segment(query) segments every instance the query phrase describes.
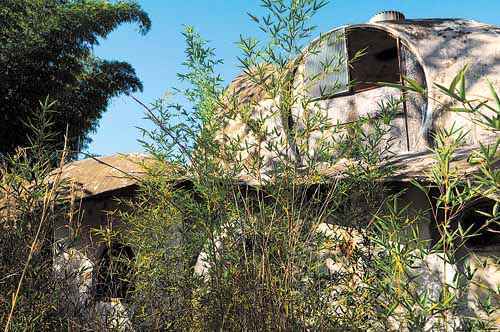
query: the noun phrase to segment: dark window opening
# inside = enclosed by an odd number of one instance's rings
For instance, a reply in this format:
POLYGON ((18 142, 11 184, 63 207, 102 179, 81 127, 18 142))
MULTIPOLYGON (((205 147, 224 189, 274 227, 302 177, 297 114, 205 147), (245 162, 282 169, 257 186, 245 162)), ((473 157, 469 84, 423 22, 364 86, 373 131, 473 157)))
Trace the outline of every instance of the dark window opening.
POLYGON ((394 59, 397 59, 398 53, 397 47, 393 47, 393 48, 386 49, 377 53, 374 55, 376 59, 380 62, 387 62, 394 61, 394 59))
POLYGON ((354 60, 350 65, 350 79, 352 83, 352 90, 356 92, 379 87, 378 82, 400 83, 400 77, 399 59, 398 45, 396 39, 389 35, 387 32, 375 29, 353 29, 348 32, 348 49, 349 59, 354 60))
POLYGON ((131 273, 130 262, 135 257, 131 248, 114 242, 110 247, 105 248, 101 256, 95 271, 95 283, 96 299, 106 301, 112 298, 126 298, 128 293, 132 290, 130 281, 131 273))
POLYGON ((500 227, 499 220, 492 218, 492 215, 495 204, 494 200, 484 200, 465 209, 459 221, 463 230, 469 230, 467 234, 474 235, 466 240, 466 245, 469 247, 477 248, 500 244, 500 227))

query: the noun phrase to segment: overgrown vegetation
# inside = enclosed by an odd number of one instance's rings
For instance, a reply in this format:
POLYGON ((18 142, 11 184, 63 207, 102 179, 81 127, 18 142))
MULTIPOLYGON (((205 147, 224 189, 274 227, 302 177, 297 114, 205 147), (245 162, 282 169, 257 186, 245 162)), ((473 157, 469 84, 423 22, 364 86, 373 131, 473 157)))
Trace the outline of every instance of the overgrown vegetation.
POLYGON ((57 156, 53 145, 55 138, 52 131, 53 103, 46 99, 40 106, 40 111, 35 114, 29 123, 32 134, 28 139, 30 144, 29 148, 20 149, 11 157, 4 159, 0 167, 0 216, 2 232, 0 232, 0 308, 0 319, 6 330, 50 330, 59 329, 63 326, 64 318, 59 314, 58 305, 60 290, 53 276, 53 254, 52 250, 53 234, 53 226, 57 218, 66 214, 61 194, 59 179, 53 176, 51 181, 47 181, 53 169, 52 160, 65 160, 64 152, 57 156))
MULTIPOLYGON (((128 232, 120 240, 132 246, 136 254, 134 282, 139 286, 131 296, 138 328, 258 330, 282 329, 357 330, 415 329, 472 330, 493 328, 496 322, 488 321, 488 315, 476 317, 464 309, 464 301, 474 273, 473 269, 453 272, 453 276, 430 276, 429 259, 442 272, 468 259, 462 254, 466 240, 482 230, 453 224, 467 205, 485 192, 497 192, 498 179, 492 163, 496 162, 498 141, 480 150, 481 175, 468 180, 451 166, 452 155, 461 146, 464 135, 456 128, 436 134, 435 165, 429 172, 429 187, 414 183, 433 204, 430 210, 415 211, 401 199, 406 192, 385 187, 382 180, 392 174, 385 162, 391 158, 389 132, 393 117, 401 107, 401 100, 388 100, 381 105, 378 119, 365 117, 341 128, 328 120, 315 100, 292 89, 294 65, 304 52, 316 52, 315 47, 304 49, 312 31, 307 19, 325 4, 313 1, 281 2, 263 1, 270 15, 262 18, 251 17, 269 37, 268 44, 244 38, 239 42, 244 55, 240 61, 248 86, 254 84, 271 103, 267 113, 259 112, 261 99, 243 100, 230 89, 222 93, 214 67, 218 62, 209 46, 190 29, 186 30, 188 60, 186 77, 193 86, 185 92, 193 109, 161 101, 146 111, 158 130, 144 133, 154 142, 147 146, 162 167, 150 169, 152 175, 143 185, 140 198, 142 208, 123 216, 130 223, 132 238, 128 232), (220 134, 233 119, 247 121, 247 137, 220 134), (432 243, 420 234, 422 224, 438 224, 439 240, 432 243), (324 176, 321 171, 325 161, 330 165, 343 165, 341 177, 324 176), (172 179, 191 178, 192 188, 178 187, 172 179), (302 118, 293 118, 292 109, 296 104, 303 109, 302 118), (283 136, 273 124, 281 120, 288 136, 283 136), (322 133, 311 154, 311 136, 322 133), (237 181, 243 173, 253 186, 243 185, 237 181), (421 284, 433 282, 431 291, 421 284), (296 126, 287 127, 291 116, 296 126), (184 166, 179 174, 177 165, 184 166)), ((484 101, 469 102, 463 90, 465 77, 462 71, 448 88, 440 87, 444 93, 464 104, 463 111, 474 112, 485 125, 491 125, 500 110, 484 101)), ((339 70, 338 58, 324 63, 324 76, 339 70)), ((487 228, 498 222, 496 205, 482 228, 487 228)), ((425 90, 413 81, 400 89, 425 94, 425 90)), ((484 312, 493 313, 486 299, 484 312)), ((493 291, 485 299, 496 296, 493 291)))
MULTIPOLYGON (((393 186, 386 182, 397 170, 391 167, 391 124, 403 100, 384 100, 376 118, 365 117, 341 126, 329 121, 318 100, 293 88, 295 67, 306 52, 317 52, 326 35, 307 47, 314 32, 309 19, 327 3, 313 0, 284 1, 262 0, 269 14, 261 18, 250 16, 268 36, 266 43, 250 38, 241 38, 243 83, 254 90, 254 96, 243 100, 235 86, 224 89, 216 70, 221 62, 207 43, 190 27, 186 27, 186 72, 178 75, 183 87, 174 91, 188 102, 182 105, 175 103, 176 97, 141 106, 156 129, 144 132, 144 145, 154 161, 144 164, 148 174, 141 182, 137 197, 126 203, 130 208, 117 212, 127 226, 115 232, 101 230, 95 231, 106 244, 119 243, 118 252, 131 247, 134 256, 116 254, 116 266, 130 265, 130 269, 109 272, 117 286, 128 283, 126 298, 121 300, 127 314, 108 324, 117 329, 154 330, 333 330, 344 331, 427 330, 495 330, 495 300, 499 290, 485 289, 473 312, 470 308, 470 292, 477 271, 498 262, 482 261, 473 265, 466 243, 482 232, 498 230, 498 138, 470 154, 468 163, 479 167, 475 177, 467 177, 452 165, 454 153, 462 146, 465 135, 459 128, 443 129, 436 134, 432 154, 436 162, 428 172, 428 180, 407 186, 393 186), (479 228, 464 224, 460 220, 471 204, 486 197, 492 202, 479 228), (429 202, 427 209, 408 205, 408 195, 418 193, 429 202), (244 137, 228 130, 236 120, 245 123, 244 137), (435 226, 436 234, 432 239, 422 235, 423 225, 435 226)), ((1 317, 14 329, 61 328, 68 325, 82 329, 102 328, 102 321, 91 315, 73 318, 56 303, 62 297, 41 286, 54 284, 50 276, 52 261, 35 250, 42 239, 48 242, 51 222, 65 213, 56 195, 57 181, 40 181, 48 177, 49 167, 24 161, 27 155, 20 154, 2 174, 1 199, 10 199, 15 203, 1 211, 3 234, 1 252, 18 245, 28 272, 22 281, 19 260, 7 255, 2 257, 2 274, 11 278, 1 283, 0 304, 12 313, 1 317), (10 300, 20 284, 19 300, 10 300), (44 225, 38 233, 36 225, 44 225)), ((469 99, 465 92, 465 68, 448 87, 438 86, 443 93, 462 105, 448 111, 472 113, 476 122, 497 134, 500 129, 500 101, 493 85, 490 99, 469 99)), ((340 71, 338 56, 322 65, 324 76, 340 71)), ((426 95, 425 90, 409 79, 400 89, 426 95)), ((111 288, 108 298, 116 297, 111 288)))

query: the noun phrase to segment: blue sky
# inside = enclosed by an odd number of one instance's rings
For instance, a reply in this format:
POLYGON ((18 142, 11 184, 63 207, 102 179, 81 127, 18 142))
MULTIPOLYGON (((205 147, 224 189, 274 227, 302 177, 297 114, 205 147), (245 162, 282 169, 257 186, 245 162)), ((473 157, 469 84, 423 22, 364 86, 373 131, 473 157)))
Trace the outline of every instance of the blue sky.
MULTIPOLYGON (((250 20, 246 13, 262 13, 259 0, 144 0, 138 1, 149 14, 153 24, 150 32, 144 36, 137 33, 137 27, 132 25, 123 25, 115 31, 94 50, 96 55, 106 59, 113 59, 126 61, 132 64, 144 85, 144 92, 134 95, 148 104, 162 96, 167 90, 176 85, 176 73, 183 70, 181 64, 184 59, 184 42, 181 32, 184 25, 193 25, 216 49, 218 57, 224 59, 224 64, 219 67, 219 71, 228 84, 239 71, 237 57, 240 53, 235 44, 240 35, 249 36, 258 36, 259 32, 255 23, 250 20)), ((312 20, 318 27, 317 34, 343 24, 366 22, 372 15, 382 10, 398 10, 403 12, 407 18, 441 18, 446 17, 467 18, 500 26, 500 0, 333 0, 312 20)), ((102 117, 99 128, 91 137, 93 141, 89 147, 88 152, 100 155, 107 155, 120 152, 139 152, 143 150, 137 140, 141 136, 136 127, 149 128, 150 124, 144 119, 142 110, 130 97, 121 96, 113 99, 107 111, 102 117)))

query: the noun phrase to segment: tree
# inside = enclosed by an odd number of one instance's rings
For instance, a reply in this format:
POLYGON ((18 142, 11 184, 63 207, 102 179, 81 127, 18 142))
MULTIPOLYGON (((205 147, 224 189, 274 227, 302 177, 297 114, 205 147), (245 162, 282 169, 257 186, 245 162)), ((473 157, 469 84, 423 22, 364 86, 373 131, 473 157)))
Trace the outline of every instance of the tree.
POLYGON ((115 96, 142 90, 142 84, 131 65, 125 62, 104 60, 95 56, 92 51, 95 46, 119 25, 123 23, 137 23, 141 34, 147 33, 152 25, 147 14, 138 4, 128 1, 109 2, 105 0, 3 0, 0 6, 0 92, 2 101, 0 105, 0 155, 8 155, 18 147, 29 145, 29 132, 27 124, 36 112, 40 112, 40 101, 49 98, 56 101, 52 127, 56 134, 55 148, 62 148, 65 134, 68 130, 68 144, 73 157, 90 142, 89 134, 97 128, 100 117, 105 112, 110 99, 115 96))

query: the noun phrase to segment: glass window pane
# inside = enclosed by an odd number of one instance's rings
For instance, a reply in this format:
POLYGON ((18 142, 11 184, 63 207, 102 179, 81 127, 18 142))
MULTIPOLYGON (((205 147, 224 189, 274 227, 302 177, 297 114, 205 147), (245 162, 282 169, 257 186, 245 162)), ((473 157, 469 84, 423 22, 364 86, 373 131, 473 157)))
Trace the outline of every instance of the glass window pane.
POLYGON ((349 80, 345 29, 341 28, 324 36, 318 46, 313 47, 312 51, 306 58, 305 65, 306 83, 309 91, 309 95, 314 98, 318 98, 332 95, 338 93, 349 91, 349 80))

